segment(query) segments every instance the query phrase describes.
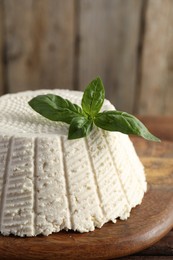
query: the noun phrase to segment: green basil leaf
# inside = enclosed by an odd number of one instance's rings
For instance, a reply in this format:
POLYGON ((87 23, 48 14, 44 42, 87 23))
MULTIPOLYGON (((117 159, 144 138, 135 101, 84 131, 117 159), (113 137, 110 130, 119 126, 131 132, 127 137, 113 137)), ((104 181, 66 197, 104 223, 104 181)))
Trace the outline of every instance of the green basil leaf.
POLYGON ((103 129, 110 131, 117 131, 121 132, 125 134, 132 134, 143 137, 144 138, 148 140, 155 141, 160 141, 158 138, 151 134, 141 121, 140 121, 135 117, 125 112, 118 111, 114 110, 116 111, 106 111, 102 113, 97 114, 96 118, 95 116, 94 122, 97 126, 103 129))
POLYGON ((71 122, 69 129, 68 139, 74 139, 81 138, 86 136, 91 132, 93 125, 93 123, 91 119, 87 119, 86 117, 78 117, 74 118, 71 122))
POLYGON ((84 112, 89 115, 93 118, 100 110, 104 101, 105 96, 105 92, 103 84, 100 78, 98 77, 89 84, 85 90, 83 95, 82 102, 82 107, 84 112))
POLYGON ((73 104, 68 100, 56 95, 50 94, 46 94, 48 95, 40 95, 35 97, 27 103, 29 103, 29 104, 36 112, 50 120, 55 121, 61 121, 70 124, 73 118, 79 116, 83 115, 83 111, 82 110, 78 105, 74 104, 73 104))

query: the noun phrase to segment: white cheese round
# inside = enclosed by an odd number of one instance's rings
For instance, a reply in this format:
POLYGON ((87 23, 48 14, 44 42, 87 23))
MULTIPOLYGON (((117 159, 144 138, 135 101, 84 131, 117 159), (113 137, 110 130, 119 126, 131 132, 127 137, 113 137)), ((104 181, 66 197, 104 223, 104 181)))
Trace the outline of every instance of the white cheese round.
MULTIPOLYGON (((94 128, 90 135, 86 138, 71 140, 67 140, 68 125, 60 122, 53 122, 41 116, 30 108, 28 101, 38 95, 52 93, 61 96, 70 100, 74 103, 80 104, 82 95, 82 92, 63 90, 40 90, 38 91, 29 91, 5 95, 0 98, 0 211, 0 232, 5 235, 13 234, 20 236, 35 236, 39 234, 49 235, 53 232, 58 232, 63 229, 68 230, 70 229, 81 232, 86 232, 91 231, 109 221, 116 222, 117 217, 123 220, 128 218, 132 208, 141 203, 143 197, 147 187, 143 166, 140 161, 128 136, 118 132, 109 132, 94 128)), ((114 108, 109 101, 105 100, 102 110, 108 110, 114 108)))

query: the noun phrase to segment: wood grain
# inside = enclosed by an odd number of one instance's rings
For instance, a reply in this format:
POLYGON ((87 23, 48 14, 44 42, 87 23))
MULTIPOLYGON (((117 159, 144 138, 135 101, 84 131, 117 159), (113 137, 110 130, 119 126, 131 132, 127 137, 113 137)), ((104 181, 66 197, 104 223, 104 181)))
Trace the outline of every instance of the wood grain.
POLYGON ((173 141, 173 117, 169 116, 149 116, 141 116, 137 115, 137 116, 147 127, 151 132, 157 136, 162 140, 173 141))
POLYGON ((121 260, 123 259, 132 260, 130 259, 135 260, 172 260, 172 256, 129 256, 121 258, 121 260))
POLYGON ((135 88, 137 68, 137 60, 139 36, 140 24, 140 16, 143 1, 139 0, 124 1, 118 0, 116 1, 112 0, 106 1, 108 0, 81 0, 80 4, 79 35, 80 39, 79 66, 79 86, 83 88, 94 78, 98 75, 100 75, 106 87, 106 92, 107 96, 118 109, 122 109, 125 111, 132 112, 133 108, 135 92, 135 88))
POLYGON ((106 95, 119 110, 146 115, 173 115, 173 104, 172 100, 173 94, 173 51, 172 47, 173 37, 173 0, 133 0, 129 1, 113 0, 57 0, 0 0, 0 95, 6 92, 12 92, 23 91, 28 89, 57 88, 83 89, 97 75, 101 76, 106 87, 106 95))
POLYGON ((169 142, 168 146, 166 141, 164 146, 158 143, 152 143, 152 150, 151 147, 151 143, 138 138, 133 138, 137 151, 140 155, 146 169, 148 183, 148 191, 145 196, 141 205, 133 209, 130 218, 126 221, 119 221, 115 224, 109 223, 105 224, 101 229, 97 229, 93 232, 81 234, 74 232, 60 232, 46 237, 40 236, 32 238, 0 237, 0 253, 1 259, 9 259, 10 256, 13 259, 109 259, 133 253, 155 243, 171 229, 173 225, 173 179, 172 174, 173 158, 173 142, 169 142), (161 149, 164 154, 164 157, 160 156, 161 149), (165 168, 165 159, 167 167, 165 168))
POLYGON ((165 237, 151 247, 142 251, 141 255, 152 256, 159 256, 157 255, 168 256, 166 257, 171 256, 173 258, 173 229, 172 231, 168 233, 165 237))
POLYGON ((3 58, 4 42, 4 30, 3 25, 4 21, 3 16, 3 2, 4 1, 0 0, 0 94, 1 96, 4 92, 4 65, 3 58))
POLYGON ((74 20, 75 14, 74 5, 74 1, 69 0, 65 1, 47 0, 18 0, 14 1, 10 0, 4 0, 5 12, 5 24, 7 47, 8 71, 8 84, 10 92, 14 92, 28 89, 51 88, 72 88, 73 80, 74 36, 74 20))
POLYGON ((143 38, 143 46, 141 76, 141 91, 139 99, 138 109, 138 113, 142 114, 157 115, 163 114, 169 115, 173 115, 173 104, 172 100, 173 94, 173 50, 172 46, 173 38, 173 33, 172 29, 173 23, 173 0, 149 0, 148 2, 145 20, 145 34, 143 38))

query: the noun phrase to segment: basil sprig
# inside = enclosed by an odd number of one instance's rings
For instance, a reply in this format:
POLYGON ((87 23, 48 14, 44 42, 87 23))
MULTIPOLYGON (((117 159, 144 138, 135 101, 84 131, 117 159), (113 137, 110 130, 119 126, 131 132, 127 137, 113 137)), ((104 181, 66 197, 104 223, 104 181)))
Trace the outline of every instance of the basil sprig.
POLYGON ((97 78, 94 80, 89 84, 84 92, 81 103, 83 111, 93 119, 94 119, 94 116, 96 116, 100 110, 103 104, 105 97, 105 92, 103 84, 100 78, 97 78))
POLYGON ((125 112, 118 111, 114 110, 115 111, 105 111, 102 113, 98 113, 95 118, 94 122, 96 126, 105 130, 112 131, 118 131, 125 134, 132 134, 143 137, 144 138, 148 140, 155 141, 160 141, 158 138, 151 134, 141 121, 136 118, 136 117, 125 112))
POLYGON ((99 112, 103 104, 105 97, 105 92, 103 84, 100 78, 98 77, 89 84, 85 90, 83 95, 81 104, 82 108, 76 104, 71 103, 70 101, 59 96, 51 94, 37 96, 28 102, 29 104, 36 112, 50 120, 55 121, 61 121, 70 124, 68 136, 68 139, 75 139, 84 137, 88 135, 92 130, 94 125, 105 130, 112 131, 116 131, 121 132, 125 134, 132 134, 143 137, 148 140, 155 141, 160 141, 158 138, 151 134, 141 121, 140 121, 134 116, 125 112, 115 110, 99 112))
POLYGON ((83 112, 81 108, 77 105, 72 103, 68 100, 56 95, 50 94, 46 94, 48 95, 41 95, 34 97, 31 101, 30 99, 29 104, 36 112, 50 120, 55 121, 61 121, 70 124, 73 118, 79 117, 83 116, 83 112))
POLYGON ((68 139, 75 139, 84 137, 88 135, 91 131, 93 127, 93 123, 91 119, 89 119, 86 117, 76 117, 72 119, 71 123, 69 128, 68 139))

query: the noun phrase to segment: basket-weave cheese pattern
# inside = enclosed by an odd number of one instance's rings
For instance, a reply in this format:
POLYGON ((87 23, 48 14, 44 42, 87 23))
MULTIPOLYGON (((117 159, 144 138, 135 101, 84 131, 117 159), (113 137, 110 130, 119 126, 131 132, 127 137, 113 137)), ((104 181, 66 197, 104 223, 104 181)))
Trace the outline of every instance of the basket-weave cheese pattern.
MULTIPOLYGON (((63 229, 72 229, 81 232, 91 231, 109 221, 115 222, 118 217, 123 220, 128 218, 132 208, 141 203, 143 197, 146 190, 146 181, 143 167, 128 136, 117 132, 108 132, 95 128, 89 136, 85 138, 74 140, 67 140, 68 125, 60 122, 53 122, 44 118, 32 110, 27 103, 31 98, 40 94, 53 93, 62 96, 71 100, 71 102, 80 104, 82 92, 63 90, 41 90, 39 91, 31 91, 14 94, 5 95, 0 98, 0 215, 0 232, 5 235, 13 234, 20 236, 34 236, 40 234, 48 235, 53 232, 57 232, 63 229)), ((103 108, 105 110, 114 108, 109 101, 105 100, 103 108)))

